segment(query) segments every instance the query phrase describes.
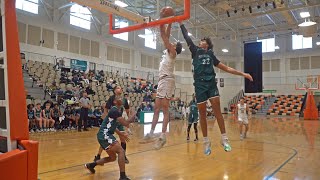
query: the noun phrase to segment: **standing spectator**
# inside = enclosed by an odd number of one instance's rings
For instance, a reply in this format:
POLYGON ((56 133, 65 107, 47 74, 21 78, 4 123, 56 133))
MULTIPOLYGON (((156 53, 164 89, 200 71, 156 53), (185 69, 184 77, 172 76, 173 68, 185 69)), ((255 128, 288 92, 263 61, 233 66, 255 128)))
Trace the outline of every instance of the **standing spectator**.
POLYGON ((186 106, 183 106, 182 109, 183 119, 186 120, 186 106))
POLYGON ((80 102, 81 110, 80 115, 80 119, 78 129, 79 132, 81 132, 82 124, 83 122, 84 127, 83 131, 88 131, 87 127, 88 115, 88 111, 90 107, 89 100, 89 98, 87 98, 87 92, 83 92, 83 95, 79 102, 80 102))

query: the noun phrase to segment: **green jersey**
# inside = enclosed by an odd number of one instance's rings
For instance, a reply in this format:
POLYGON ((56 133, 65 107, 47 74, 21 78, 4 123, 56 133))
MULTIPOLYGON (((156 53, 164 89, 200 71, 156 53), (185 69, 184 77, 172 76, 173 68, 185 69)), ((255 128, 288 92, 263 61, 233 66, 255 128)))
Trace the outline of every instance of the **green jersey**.
POLYGON ((193 56, 193 62, 192 60, 193 67, 194 79, 197 80, 205 81, 209 81, 215 78, 216 74, 213 67, 218 65, 220 61, 218 60, 217 59, 213 53, 212 50, 207 50, 207 51, 201 48, 197 47, 196 47, 194 52, 195 52, 193 56))
POLYGON ((189 106, 190 110, 190 114, 198 114, 198 110, 197 103, 195 101, 191 101, 190 104, 190 108, 189 106))
POLYGON ((98 139, 107 140, 109 139, 109 135, 113 135, 115 131, 120 123, 117 120, 117 118, 122 117, 122 115, 119 109, 115 106, 114 106, 109 110, 108 115, 103 121, 99 130, 97 134, 98 139))

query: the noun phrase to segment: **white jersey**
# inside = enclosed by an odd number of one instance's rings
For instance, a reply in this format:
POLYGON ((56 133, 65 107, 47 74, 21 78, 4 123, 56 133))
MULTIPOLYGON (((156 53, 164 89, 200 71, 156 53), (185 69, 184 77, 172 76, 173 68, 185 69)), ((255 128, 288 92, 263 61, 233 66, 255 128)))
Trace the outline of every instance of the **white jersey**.
POLYGON ((174 78, 174 70, 175 58, 171 58, 167 49, 163 51, 165 53, 162 56, 159 68, 159 78, 162 78, 168 76, 172 78, 174 78))
POLYGON ((237 105, 238 109, 238 117, 241 118, 247 118, 247 114, 246 110, 247 108, 247 104, 242 104, 244 105, 239 104, 237 105))

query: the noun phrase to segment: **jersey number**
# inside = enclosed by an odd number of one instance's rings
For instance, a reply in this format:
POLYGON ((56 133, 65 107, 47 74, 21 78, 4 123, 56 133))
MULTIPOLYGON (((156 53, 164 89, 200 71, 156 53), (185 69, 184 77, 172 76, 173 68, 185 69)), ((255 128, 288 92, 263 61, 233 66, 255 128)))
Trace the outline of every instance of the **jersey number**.
POLYGON ((203 66, 204 65, 209 65, 210 63, 210 59, 208 58, 204 59, 202 61, 203 66))

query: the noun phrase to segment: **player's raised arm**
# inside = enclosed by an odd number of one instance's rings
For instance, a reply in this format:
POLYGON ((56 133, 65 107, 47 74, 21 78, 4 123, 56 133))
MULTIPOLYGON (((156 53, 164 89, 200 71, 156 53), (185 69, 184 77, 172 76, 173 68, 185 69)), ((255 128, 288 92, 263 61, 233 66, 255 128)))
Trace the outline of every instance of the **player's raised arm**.
POLYGON ((196 46, 193 42, 189 35, 188 36, 188 32, 186 28, 182 22, 179 22, 180 26, 183 36, 186 41, 189 48, 192 53, 196 53, 196 46))
POLYGON ((242 76, 251 81, 253 81, 253 79, 250 74, 241 72, 242 71, 239 71, 228 66, 227 66, 220 62, 216 67, 217 67, 222 70, 231 74, 242 76))
POLYGON ((160 25, 160 34, 164 44, 165 48, 168 49, 169 53, 171 57, 171 58, 175 58, 176 56, 176 51, 174 47, 169 41, 169 38, 170 34, 169 36, 167 35, 168 29, 167 27, 166 29, 166 25, 160 25))

